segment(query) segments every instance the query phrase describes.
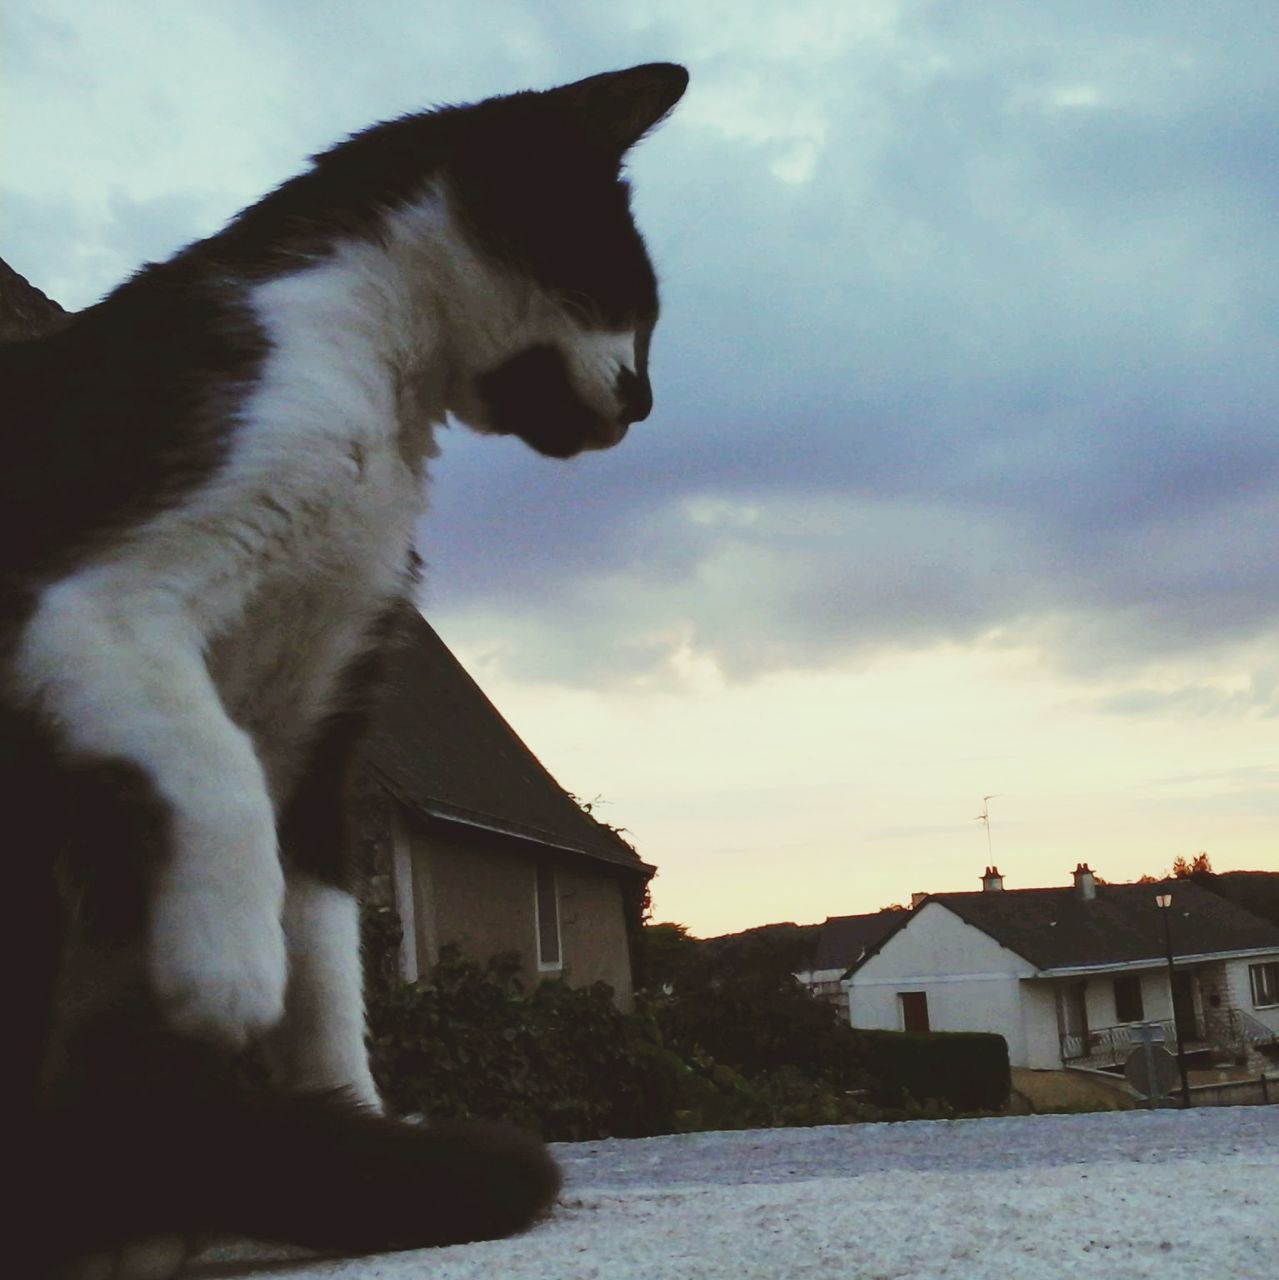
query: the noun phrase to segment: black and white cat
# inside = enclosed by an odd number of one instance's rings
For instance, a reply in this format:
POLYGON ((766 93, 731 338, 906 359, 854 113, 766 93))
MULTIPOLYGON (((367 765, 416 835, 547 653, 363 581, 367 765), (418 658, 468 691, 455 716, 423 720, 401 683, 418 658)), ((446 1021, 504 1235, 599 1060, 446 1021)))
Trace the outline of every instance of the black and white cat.
POLYGON ((183 1237, 223 1232, 339 1249, 397 1248, 484 1238, 524 1228, 554 1199, 559 1173, 538 1142, 497 1128, 404 1126, 382 1117, 364 1046, 357 907, 342 820, 341 784, 396 610, 414 585, 412 541, 434 429, 449 413, 481 432, 516 435, 553 458, 614 445, 651 407, 646 358, 658 307, 656 282, 620 174, 624 153, 674 106, 688 82, 683 68, 657 63, 564 86, 401 118, 351 137, 212 236, 141 272, 53 336, 0 349, 5 458, 0 503, 0 809, 10 845, 11 926, 28 938, 17 1037, 31 1105, 18 1145, 45 1270, 78 1257, 85 1276, 162 1275, 180 1266, 183 1237), (277 1083, 253 1089, 236 1069, 245 1046, 262 1046, 277 1083))

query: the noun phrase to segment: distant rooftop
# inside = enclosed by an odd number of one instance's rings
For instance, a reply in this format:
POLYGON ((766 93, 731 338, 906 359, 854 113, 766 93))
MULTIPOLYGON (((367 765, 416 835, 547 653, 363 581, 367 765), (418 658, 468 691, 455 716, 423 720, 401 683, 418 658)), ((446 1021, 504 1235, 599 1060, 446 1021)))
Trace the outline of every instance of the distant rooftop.
POLYGON ((847 969, 857 963, 865 953, 898 925, 909 913, 903 908, 895 908, 869 914, 835 917, 828 917, 821 928, 812 968, 817 971, 847 969))
MULTIPOLYGON (((1167 882, 1111 885, 1097 883, 1091 900, 1082 896, 1076 887, 929 894, 869 949, 861 964, 928 905, 938 903, 1043 971, 1079 970, 1162 960, 1165 955, 1164 921, 1154 895, 1166 890, 1172 894, 1170 923, 1175 953, 1180 956, 1205 956, 1279 950, 1279 926, 1191 879, 1175 879, 1167 882)), ((1269 891, 1279 882, 1279 873, 1246 873, 1269 891)))
POLYGON ((1168 884, 1097 884, 1093 901, 1084 901, 1073 887, 937 894, 925 901, 942 903, 960 917, 1043 970, 1128 963, 1163 958, 1165 951, 1163 920, 1154 896, 1166 887, 1172 892, 1171 923, 1176 954, 1205 955, 1261 949, 1279 949, 1279 928, 1191 880, 1175 880, 1168 884))

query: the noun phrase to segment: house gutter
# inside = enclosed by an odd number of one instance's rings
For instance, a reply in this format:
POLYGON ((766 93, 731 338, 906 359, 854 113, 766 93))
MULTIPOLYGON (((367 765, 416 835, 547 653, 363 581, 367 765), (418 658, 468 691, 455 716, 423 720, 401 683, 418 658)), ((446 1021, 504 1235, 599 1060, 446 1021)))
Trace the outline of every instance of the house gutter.
POLYGON ((656 872, 656 867, 646 863, 638 858, 626 859, 621 855, 613 856, 602 851, 566 842, 532 828, 520 828, 478 815, 464 814, 428 806, 413 806, 432 819, 441 822, 485 831, 564 852, 585 856, 620 868, 650 875, 656 872))
POLYGON ((374 765, 373 769, 383 783, 400 802, 424 819, 486 832, 540 847, 584 857, 649 878, 656 873, 656 867, 643 861, 636 855, 629 856, 570 842, 535 828, 507 822, 458 808, 409 799, 386 775, 384 771, 374 765))
MULTIPOLYGON (((1167 969, 1166 956, 1100 965, 1069 966, 1041 969, 1033 977, 1038 978, 1050 978, 1095 975, 1122 971, 1167 969)), ((1177 966, 1275 955, 1279 948, 1265 947, 1237 951, 1191 954, 1176 954, 1175 959, 1177 966)))

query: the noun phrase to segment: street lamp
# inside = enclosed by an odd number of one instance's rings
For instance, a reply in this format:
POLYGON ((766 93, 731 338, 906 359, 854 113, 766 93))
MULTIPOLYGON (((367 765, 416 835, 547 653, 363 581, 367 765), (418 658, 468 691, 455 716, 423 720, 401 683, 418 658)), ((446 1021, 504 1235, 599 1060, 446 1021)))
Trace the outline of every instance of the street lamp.
POLYGON ((1183 1107, 1190 1107, 1189 1086, 1184 1054, 1181 1019, 1177 1015, 1175 992, 1175 974, 1170 923, 1173 896, 1170 890, 1166 889, 1155 895, 1156 904, 1160 911, 1163 921, 1170 994, 1173 1010, 1173 1018, 1177 1049, 1177 1063, 1180 1077, 1183 1107))

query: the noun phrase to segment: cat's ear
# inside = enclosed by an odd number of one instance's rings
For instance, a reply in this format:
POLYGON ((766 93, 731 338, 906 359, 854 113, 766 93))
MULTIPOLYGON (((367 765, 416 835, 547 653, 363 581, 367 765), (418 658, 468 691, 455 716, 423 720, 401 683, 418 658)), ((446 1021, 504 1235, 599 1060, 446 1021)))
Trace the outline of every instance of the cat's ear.
POLYGON ((652 63, 622 71, 600 74, 552 91, 581 115, 596 144, 619 157, 665 117, 683 95, 689 78, 686 68, 672 63, 652 63))

